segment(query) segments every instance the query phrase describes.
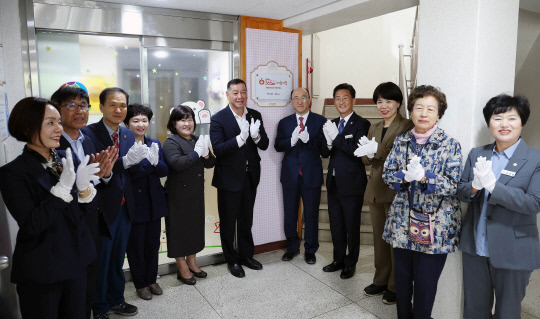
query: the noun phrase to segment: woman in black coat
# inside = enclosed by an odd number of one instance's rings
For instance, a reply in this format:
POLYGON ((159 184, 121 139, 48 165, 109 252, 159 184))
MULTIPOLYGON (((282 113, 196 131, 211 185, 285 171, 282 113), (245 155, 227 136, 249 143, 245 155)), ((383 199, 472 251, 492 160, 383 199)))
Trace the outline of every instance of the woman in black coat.
POLYGON ((172 109, 167 127, 174 135, 167 138, 164 143, 163 148, 165 160, 171 170, 165 185, 168 192, 168 201, 169 215, 166 219, 168 257, 176 259, 179 271, 177 278, 185 284, 193 285, 197 282, 191 274, 202 279, 208 275, 203 271, 196 264, 196 253, 200 252, 204 247, 205 242, 204 237, 205 214, 204 201, 204 168, 213 168, 216 159, 209 150, 210 141, 208 136, 203 135, 199 137, 193 135, 196 125, 194 111, 183 104, 172 109))
POLYGON ((94 209, 96 191, 91 182, 99 178, 93 174, 99 171, 98 164, 88 164, 88 155, 79 165, 75 174, 71 150, 66 150, 66 157, 60 162, 55 149, 58 145, 62 131, 59 112, 52 102, 44 99, 30 97, 19 101, 11 112, 8 124, 9 133, 18 140, 27 143, 21 155, 11 162, 0 168, 0 188, 5 204, 19 226, 13 258, 11 281, 17 285, 21 312, 24 319, 69 318, 85 318, 86 280, 86 266, 96 258, 95 249, 89 229, 84 219, 84 211, 94 209))

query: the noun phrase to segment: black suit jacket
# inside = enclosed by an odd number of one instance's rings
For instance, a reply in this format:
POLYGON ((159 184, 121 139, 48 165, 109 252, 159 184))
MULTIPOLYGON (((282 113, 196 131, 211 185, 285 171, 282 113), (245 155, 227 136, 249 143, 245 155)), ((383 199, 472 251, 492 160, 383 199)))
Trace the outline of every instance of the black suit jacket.
POLYGON ((95 198, 92 202, 85 204, 79 204, 76 186, 71 191, 73 199, 69 204, 50 193, 50 189, 58 183, 58 178, 44 168, 41 163, 43 159, 39 154, 25 148, 22 154, 14 160, 0 168, 0 188, 5 204, 19 226, 13 257, 13 265, 11 277, 11 281, 16 284, 50 284, 77 277, 85 270, 86 266, 96 258, 95 248, 87 225, 83 216, 83 211, 95 209, 95 198))
MULTIPOLYGON (((359 116, 354 111, 346 124, 342 133, 337 135, 332 144, 332 149, 330 152, 330 160, 329 164, 326 184, 328 190, 334 182, 339 193, 345 195, 363 195, 367 182, 367 178, 365 168, 362 159, 354 156, 354 152, 358 147, 357 143, 362 136, 367 136, 370 125, 369 121, 359 116), (335 177, 333 174, 335 169, 335 177)), ((338 127, 341 117, 331 120, 338 127)))
POLYGON ((268 148, 269 140, 264 128, 261 114, 257 111, 246 107, 247 113, 246 118, 250 123, 252 119, 261 121, 259 134, 260 138, 259 142, 255 144, 250 135, 242 147, 238 147, 236 137, 241 131, 230 107, 229 105, 212 116, 210 127, 210 136, 213 150, 216 157, 216 161, 212 185, 217 188, 229 191, 239 191, 242 187, 246 171, 246 163, 248 163, 254 185, 257 186, 260 180, 260 157, 258 153, 258 149, 265 150, 268 148))
MULTIPOLYGON (((103 195, 99 197, 99 206, 102 211, 105 220, 108 225, 112 224, 117 218, 121 205, 123 196, 125 196, 125 203, 131 220, 135 209, 135 202, 130 177, 123 165, 123 158, 127 153, 130 148, 135 142, 134 134, 127 128, 119 126, 119 156, 113 168, 113 176, 103 191, 103 195)), ((105 150, 108 146, 113 146, 112 140, 104 123, 102 119, 98 122, 87 126, 81 130, 87 137, 90 137, 95 146, 97 151, 105 150)), ((137 169, 138 164, 128 169, 137 169)))
POLYGON ((291 141, 292 133, 298 125, 296 113, 281 119, 279 123, 274 147, 277 152, 284 152, 284 156, 282 162, 280 182, 285 186, 296 187, 299 174, 299 167, 301 167, 303 181, 306 186, 312 188, 322 187, 323 181, 323 176, 321 155, 327 158, 330 152, 327 147, 322 128, 327 119, 316 113, 310 112, 304 124, 309 134, 309 139, 308 143, 304 143, 299 139, 295 146, 291 147, 291 141))

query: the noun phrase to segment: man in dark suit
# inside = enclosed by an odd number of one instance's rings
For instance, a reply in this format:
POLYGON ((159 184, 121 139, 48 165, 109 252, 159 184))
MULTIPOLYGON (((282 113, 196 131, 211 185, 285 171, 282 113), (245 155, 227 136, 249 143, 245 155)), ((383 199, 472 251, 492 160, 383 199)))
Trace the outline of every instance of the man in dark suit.
POLYGON ((344 83, 335 87, 333 93, 335 107, 341 116, 324 124, 323 130, 328 146, 331 150, 326 184, 328 192, 328 204, 333 247, 333 262, 322 269, 326 272, 333 272, 342 268, 341 279, 347 279, 353 276, 359 255, 360 235, 360 219, 364 193, 367 182, 365 167, 361 159, 354 156, 354 152, 357 147, 357 143, 361 137, 367 135, 370 126, 370 122, 356 114, 353 110, 355 98, 355 90, 350 84, 344 83))
POLYGON ((100 110, 103 114, 103 119, 82 129, 83 133, 92 139, 98 151, 104 150, 113 145, 118 149, 119 157, 114 163, 113 174, 102 197, 99 204, 110 232, 111 237, 102 236, 102 246, 99 258, 97 286, 93 304, 94 318, 102 319, 109 318, 107 314, 109 310, 117 314, 131 316, 137 313, 137 307, 126 303, 124 297, 125 279, 122 269, 131 227, 131 215, 135 210, 134 196, 129 175, 127 169, 138 165, 141 160, 146 158, 148 150, 147 146, 135 142, 134 134, 128 129, 120 126, 126 116, 129 95, 120 88, 107 88, 101 92, 99 97, 100 103, 100 110))
MULTIPOLYGON (((100 171, 96 175, 102 180, 96 184, 97 193, 97 202, 99 203, 99 197, 102 196, 106 185, 110 178, 113 165, 113 161, 117 158, 116 151, 109 149, 98 154, 92 140, 84 135, 81 130, 87 124, 90 105, 88 92, 78 87, 73 87, 68 85, 64 85, 51 95, 51 100, 59 105, 62 122, 63 131, 60 141, 60 147, 56 149, 63 152, 69 147, 72 151, 75 168, 79 165, 86 155, 92 156, 95 162, 100 162, 100 171)), ((97 209, 85 211, 84 217, 92 235, 98 257, 101 249, 101 236, 109 236, 109 231, 105 224, 100 209, 97 209)), ((87 301, 86 318, 90 318, 90 313, 96 285, 96 280, 98 260, 97 259, 87 267, 87 301)))
POLYGON ((316 260, 315 253, 319 247, 318 238, 318 220, 321 189, 323 178, 321 155, 327 157, 329 152, 322 129, 326 121, 324 117, 318 114, 310 112, 311 99, 307 90, 303 88, 298 88, 291 93, 292 102, 295 113, 280 120, 274 147, 276 151, 285 153, 282 161, 281 176, 280 180, 283 188, 284 220, 284 229, 287 240, 287 251, 282 257, 282 261, 289 261, 299 254, 300 242, 297 229, 299 203, 301 195, 304 207, 303 213, 305 224, 304 246, 305 250, 304 260, 309 264, 314 264, 316 260))
POLYGON ((262 265, 253 258, 254 250, 254 244, 251 231, 253 220, 253 209, 256 195, 256 191, 260 178, 260 157, 257 149, 266 150, 269 145, 269 141, 262 122, 262 117, 260 113, 246 107, 248 97, 246 83, 240 79, 234 79, 228 82, 226 95, 229 101, 229 106, 216 113, 212 118, 210 126, 210 136, 216 159, 212 184, 218 191, 218 209, 220 220, 220 234, 223 252, 231 274, 240 278, 246 276, 240 263, 254 270, 262 270, 262 265), (238 251, 235 250, 234 243, 235 225, 237 230, 237 239, 238 251))

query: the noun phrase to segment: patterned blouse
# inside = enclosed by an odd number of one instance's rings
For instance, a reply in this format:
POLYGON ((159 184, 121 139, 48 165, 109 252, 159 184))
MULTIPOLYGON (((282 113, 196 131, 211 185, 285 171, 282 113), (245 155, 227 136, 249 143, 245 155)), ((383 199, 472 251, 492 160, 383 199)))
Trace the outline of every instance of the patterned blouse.
POLYGON ((393 147, 386 160, 382 177, 385 183, 397 191, 388 214, 383 235, 383 239, 396 248, 408 249, 429 254, 446 254, 457 250, 461 219, 460 204, 456 194, 457 186, 460 179, 462 158, 460 143, 446 134, 438 127, 422 148, 417 147, 415 138, 411 131, 406 132, 395 139, 393 147), (434 214, 433 233, 434 240, 433 244, 422 244, 409 240, 409 217, 410 195, 412 195, 412 201, 415 211, 434 214), (404 174, 401 170, 406 169, 407 162, 415 155, 421 157, 421 164, 426 172, 426 183, 424 184, 418 182, 404 183, 404 174))

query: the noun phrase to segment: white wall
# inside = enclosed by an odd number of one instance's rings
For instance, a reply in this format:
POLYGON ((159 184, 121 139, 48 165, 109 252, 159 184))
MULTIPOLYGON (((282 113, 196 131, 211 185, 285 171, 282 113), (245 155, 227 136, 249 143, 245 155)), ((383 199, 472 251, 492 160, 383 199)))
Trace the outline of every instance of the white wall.
MULTIPOLYGON (((399 72, 399 56, 398 45, 403 44, 407 49, 411 42, 414 26, 416 7, 414 7, 318 33, 321 48, 320 61, 315 61, 316 65, 320 65, 320 97, 313 100, 313 111, 321 112, 325 98, 331 98, 333 89, 337 85, 344 82, 352 84, 356 90, 356 98, 371 98, 375 87, 382 82, 391 81, 397 83, 399 72)), ((305 65, 305 58, 310 56, 310 36, 304 36, 302 41, 309 44, 308 50, 303 44, 303 60, 305 65)))

